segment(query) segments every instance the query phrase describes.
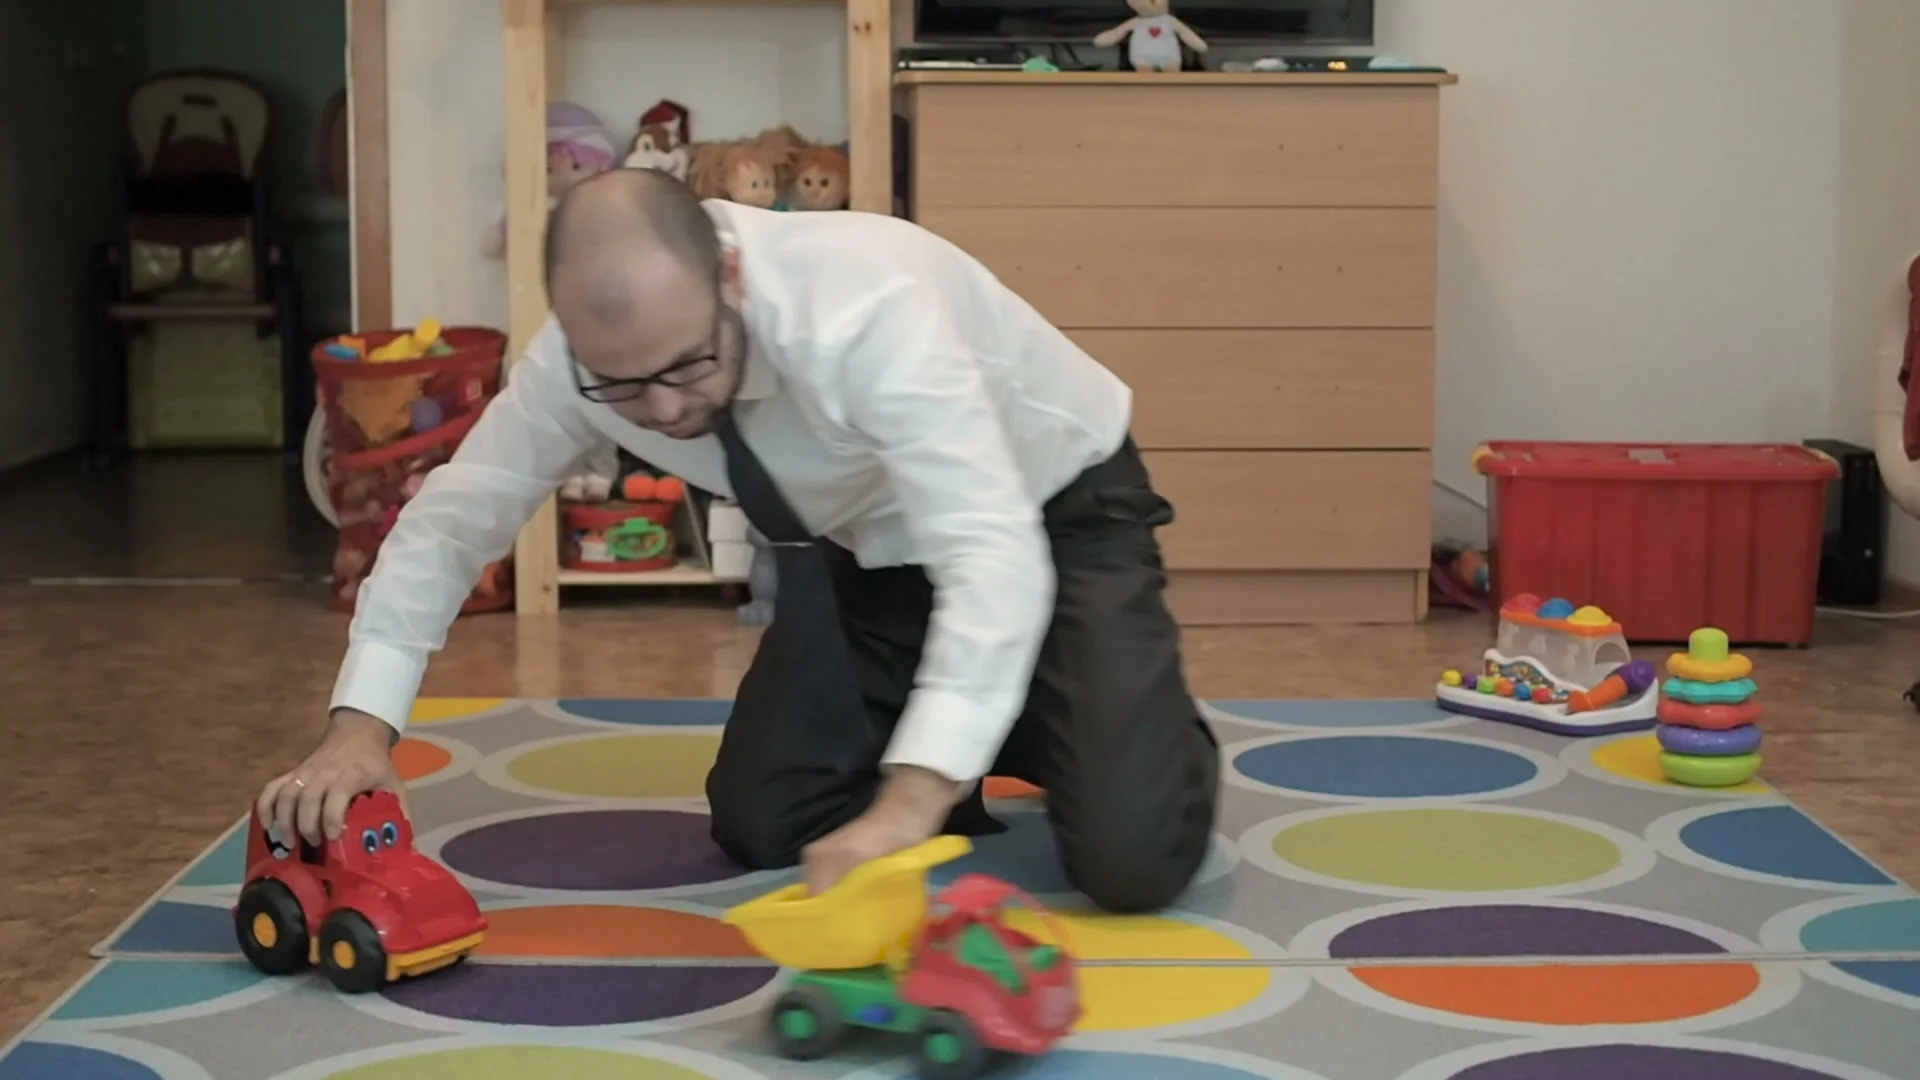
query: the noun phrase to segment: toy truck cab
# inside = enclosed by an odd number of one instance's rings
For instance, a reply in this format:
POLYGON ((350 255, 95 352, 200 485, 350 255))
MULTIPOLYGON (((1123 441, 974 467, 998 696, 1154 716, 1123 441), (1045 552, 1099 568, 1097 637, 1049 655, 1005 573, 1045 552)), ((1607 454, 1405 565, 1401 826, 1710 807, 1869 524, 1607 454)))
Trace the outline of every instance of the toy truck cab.
POLYGON ((399 978, 421 974, 457 963, 479 945, 487 924, 472 896, 449 871, 413 848, 413 830, 393 792, 371 792, 356 797, 349 805, 341 835, 316 847, 295 836, 291 845, 276 837, 255 811, 249 826, 245 883, 233 911, 236 934, 243 952, 254 966, 267 974, 289 974, 318 963, 338 989, 355 994, 376 990, 399 978))
POLYGON ((930 1014, 920 1030, 919 1054, 924 1075, 969 1075, 978 1070, 990 1050, 1023 1055, 1043 1054, 1068 1032, 1081 1015, 1074 961, 1063 946, 1064 936, 1047 912, 1009 883, 983 875, 964 875, 935 898, 935 911, 916 937, 910 966, 899 988, 903 999, 930 1014), (1008 908, 1017 903, 1038 917, 1054 941, 1043 941, 1010 925, 1008 908))

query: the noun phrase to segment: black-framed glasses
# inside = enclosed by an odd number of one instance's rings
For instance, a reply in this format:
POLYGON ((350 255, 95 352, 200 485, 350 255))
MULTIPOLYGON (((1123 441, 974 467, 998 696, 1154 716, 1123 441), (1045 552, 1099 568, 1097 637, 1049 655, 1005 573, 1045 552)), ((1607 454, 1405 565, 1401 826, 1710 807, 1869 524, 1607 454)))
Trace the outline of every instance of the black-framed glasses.
POLYGON ((718 370, 720 361, 716 350, 684 359, 653 375, 633 378, 588 381, 589 375, 576 359, 571 363, 576 387, 583 397, 598 403, 613 403, 633 400, 642 396, 655 385, 673 388, 685 387, 709 377, 718 370))
POLYGON ((584 398, 599 403, 614 403, 634 400, 642 396, 654 385, 680 389, 712 376, 720 369, 723 331, 728 321, 729 309, 716 293, 716 309, 710 339, 714 345, 706 352, 679 360, 651 376, 616 379, 603 379, 587 371, 569 351, 569 360, 577 390, 584 398))

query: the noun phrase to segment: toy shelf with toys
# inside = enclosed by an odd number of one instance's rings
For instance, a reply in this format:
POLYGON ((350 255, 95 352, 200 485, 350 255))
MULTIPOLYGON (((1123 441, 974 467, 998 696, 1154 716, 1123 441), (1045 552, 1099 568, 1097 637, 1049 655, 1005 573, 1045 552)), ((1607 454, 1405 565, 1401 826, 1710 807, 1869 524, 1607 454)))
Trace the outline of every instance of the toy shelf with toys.
MULTIPOLYGON (((797 3, 837 3, 845 8, 847 145, 812 145, 781 124, 757 136, 706 144, 688 143, 686 109, 665 100, 642 116, 634 134, 614 148, 623 163, 674 172, 705 193, 743 201, 757 201, 765 163, 778 156, 788 179, 783 201, 799 207, 822 196, 857 211, 893 212, 893 55, 890 0, 792 0, 797 3)), ((659 540, 649 524, 666 529, 660 513, 637 507, 628 519, 610 520, 597 500, 551 501, 527 526, 515 547, 515 608, 521 616, 557 613, 562 585, 701 585, 748 581, 751 554, 737 510, 707 493, 682 487, 674 515, 677 550, 670 564, 662 552, 641 560, 648 568, 613 571, 580 556, 580 542, 638 545, 642 553, 659 540), (574 523, 601 524, 600 529, 569 527, 569 513, 574 523)), ((505 114, 506 208, 500 244, 505 258, 510 322, 509 364, 548 316, 542 272, 541 237, 550 197, 550 125, 566 109, 560 19, 567 10, 632 3, 638 0, 501 0, 501 21, 505 114)), ((683 7, 707 0, 681 0, 683 7)))

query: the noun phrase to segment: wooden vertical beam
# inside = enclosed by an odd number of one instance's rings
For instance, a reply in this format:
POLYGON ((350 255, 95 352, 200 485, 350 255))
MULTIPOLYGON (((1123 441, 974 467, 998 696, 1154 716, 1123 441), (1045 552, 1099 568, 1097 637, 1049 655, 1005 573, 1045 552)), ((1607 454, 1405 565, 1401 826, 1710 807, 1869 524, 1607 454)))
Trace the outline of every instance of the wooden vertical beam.
MULTIPOLYGON (((510 341, 507 364, 521 357, 547 318, 541 256, 547 209, 545 109, 548 91, 548 16, 546 0, 502 0, 507 240, 506 250, 510 341)), ((522 531, 515 548, 516 609, 519 616, 550 615, 558 612, 558 539, 556 506, 550 499, 522 531)))
POLYGON ((885 214, 893 213, 893 49, 891 0, 846 0, 848 23, 848 112, 850 151, 850 209, 885 214))
POLYGON ((393 320, 393 285, 388 94, 387 0, 346 0, 349 38, 347 62, 351 188, 350 192, 354 314, 356 328, 387 328, 393 320))

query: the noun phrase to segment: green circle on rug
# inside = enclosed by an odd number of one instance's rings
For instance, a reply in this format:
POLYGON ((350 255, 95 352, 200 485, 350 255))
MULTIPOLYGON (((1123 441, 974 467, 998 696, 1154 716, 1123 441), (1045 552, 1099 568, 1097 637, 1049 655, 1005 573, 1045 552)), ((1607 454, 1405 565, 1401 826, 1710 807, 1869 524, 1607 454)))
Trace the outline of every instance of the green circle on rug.
POLYGON ((708 733, 647 733, 596 736, 533 747, 512 759, 506 767, 507 776, 521 785, 555 794, 600 798, 687 798, 703 796, 706 776, 715 759, 720 736, 708 733))
POLYGON ((1404 809, 1356 812, 1317 818, 1287 828, 1274 837, 1271 848, 1283 861, 1323 877, 1381 887, 1449 892, 1488 892, 1561 886, 1591 880, 1620 866, 1623 854, 1614 841, 1576 826, 1557 821, 1493 810, 1443 809, 1404 809))
POLYGON ((593 1048, 508 1045, 453 1049, 402 1057, 351 1067, 329 1075, 329 1080, 471 1080, 475 1077, 564 1077, 568 1080, 708 1080, 708 1074, 682 1065, 643 1056, 593 1048))

